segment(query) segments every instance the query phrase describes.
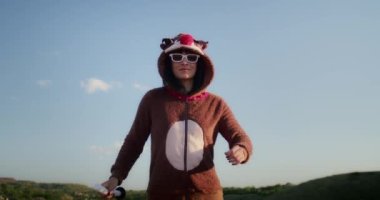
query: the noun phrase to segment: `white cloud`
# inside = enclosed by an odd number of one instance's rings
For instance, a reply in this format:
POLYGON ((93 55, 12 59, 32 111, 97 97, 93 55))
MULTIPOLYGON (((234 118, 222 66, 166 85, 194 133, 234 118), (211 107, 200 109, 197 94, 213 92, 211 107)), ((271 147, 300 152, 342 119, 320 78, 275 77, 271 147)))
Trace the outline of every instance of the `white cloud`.
POLYGON ((144 92, 148 91, 151 87, 149 86, 143 85, 135 82, 134 84, 133 82, 133 88, 135 88, 137 90, 144 92))
MULTIPOLYGON (((121 148, 124 141, 125 140, 119 140, 121 141, 117 141, 110 145, 104 146, 96 145, 92 145, 89 147, 89 151, 96 156, 101 159, 112 156, 116 156, 119 151, 121 148)), ((144 144, 143 154, 149 154, 150 152, 150 141, 147 141, 145 145, 144 144)))
POLYGON ((40 88, 48 88, 52 83, 52 81, 50 80, 37 80, 36 83, 40 88))
POLYGON ((97 91, 101 91, 106 92, 110 90, 111 89, 118 88, 122 88, 123 86, 123 84, 121 82, 117 81, 112 81, 108 82, 95 78, 91 78, 83 81, 81 81, 81 87, 85 89, 86 93, 91 94, 96 92, 97 91))
POLYGON ((123 86, 123 84, 121 82, 117 81, 111 81, 110 84, 112 87, 113 88, 122 88, 123 86))
POLYGON ((121 147, 123 143, 123 141, 117 141, 119 142, 115 142, 114 145, 113 145, 115 149, 119 150, 121 147))
POLYGON ((114 143, 115 144, 107 146, 91 145, 89 148, 90 151, 100 157, 103 157, 112 155, 117 153, 120 149, 122 145, 122 141, 114 142, 114 143))
POLYGON ((91 94, 97 91, 101 91, 105 92, 111 89, 112 87, 113 86, 109 83, 107 83, 104 81, 99 79, 93 78, 88 79, 83 81, 81 81, 81 87, 85 89, 85 91, 89 94, 91 94))

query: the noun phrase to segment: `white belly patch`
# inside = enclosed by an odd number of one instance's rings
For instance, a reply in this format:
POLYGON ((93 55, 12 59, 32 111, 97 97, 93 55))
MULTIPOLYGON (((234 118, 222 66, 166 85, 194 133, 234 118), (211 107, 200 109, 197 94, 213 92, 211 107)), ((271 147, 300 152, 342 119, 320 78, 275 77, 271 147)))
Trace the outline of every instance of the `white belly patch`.
MULTIPOLYGON (((184 159, 185 137, 185 121, 177 121, 171 126, 167 135, 166 142, 166 155, 171 165, 175 168, 179 170, 184 170, 184 159)), ((187 152, 187 170, 193 169, 199 165, 203 158, 204 144, 203 135, 203 131, 201 127, 195 122, 191 120, 188 120, 188 129, 187 152)))

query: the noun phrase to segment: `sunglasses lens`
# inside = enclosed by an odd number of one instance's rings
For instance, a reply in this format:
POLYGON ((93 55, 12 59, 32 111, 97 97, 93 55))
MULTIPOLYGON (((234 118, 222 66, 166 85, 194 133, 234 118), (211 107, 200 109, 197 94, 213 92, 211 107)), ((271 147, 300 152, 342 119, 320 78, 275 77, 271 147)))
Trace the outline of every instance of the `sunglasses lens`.
POLYGON ((199 56, 197 55, 189 54, 191 55, 187 55, 187 60, 190 62, 197 62, 199 56))
POLYGON ((174 62, 178 62, 182 61, 183 57, 183 55, 181 54, 172 54, 171 57, 174 62))

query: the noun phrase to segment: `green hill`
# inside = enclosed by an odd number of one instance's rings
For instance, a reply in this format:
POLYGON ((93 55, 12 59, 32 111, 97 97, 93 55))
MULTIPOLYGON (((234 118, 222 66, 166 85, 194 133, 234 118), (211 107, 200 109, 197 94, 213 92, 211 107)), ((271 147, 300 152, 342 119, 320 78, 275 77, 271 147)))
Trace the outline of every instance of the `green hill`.
MULTIPOLYGON (((46 183, 39 183, 28 181, 17 181, 11 178, 0 178, 0 200, 103 200, 97 191, 93 189, 83 185, 77 184, 68 184, 46 183)), ((145 199, 146 195, 145 191, 136 191, 129 190, 127 193, 127 200, 136 200, 145 199)))
MULTIPOLYGON (((295 186, 290 184, 282 185, 277 185, 258 188, 253 187, 237 188, 224 188, 224 196, 225 200, 380 200, 380 172, 364 172, 362 173, 353 173, 336 175, 309 181, 295 186)), ((37 183, 29 181, 17 181, 11 178, 0 178, 0 200, 81 200, 96 200, 101 199, 96 191, 86 186, 78 184, 73 184, 37 183)), ((146 198, 146 191, 137 191, 127 190, 127 200, 141 200, 146 198)))
POLYGON ((353 173, 330 176, 328 177, 317 179, 303 183, 297 186, 289 188, 264 199, 266 200, 380 200, 380 172, 364 172, 362 173, 353 173))
POLYGON ((287 184, 283 185, 278 184, 278 185, 269 186, 257 188, 253 187, 235 188, 236 187, 229 188, 231 187, 223 188, 224 198, 226 200, 243 200, 247 199, 252 200, 263 200, 264 198, 279 192, 287 189, 293 187, 291 184, 287 184))
POLYGON ((85 186, 77 184, 73 184, 37 183, 29 181, 12 181, 2 182, 0 179, 0 200, 8 199, 13 200, 25 199, 42 200, 62 200, 85 199, 100 199, 95 191, 85 186))

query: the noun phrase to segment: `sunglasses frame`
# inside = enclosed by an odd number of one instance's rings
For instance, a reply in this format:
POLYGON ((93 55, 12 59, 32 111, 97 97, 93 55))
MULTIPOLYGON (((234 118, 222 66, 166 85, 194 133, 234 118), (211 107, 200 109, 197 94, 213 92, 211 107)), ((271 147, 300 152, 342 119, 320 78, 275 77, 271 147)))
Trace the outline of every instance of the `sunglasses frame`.
POLYGON ((190 63, 197 63, 200 56, 201 55, 193 54, 187 54, 175 53, 171 53, 170 55, 169 53, 170 59, 171 57, 172 62, 177 62, 175 63, 183 62, 186 57, 186 61, 190 63), (177 60, 179 61, 172 59, 174 58, 172 57, 177 55, 181 55, 181 60, 177 60), (188 58, 188 56, 195 56, 196 58, 196 60, 194 61, 190 61, 188 58))

